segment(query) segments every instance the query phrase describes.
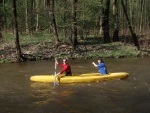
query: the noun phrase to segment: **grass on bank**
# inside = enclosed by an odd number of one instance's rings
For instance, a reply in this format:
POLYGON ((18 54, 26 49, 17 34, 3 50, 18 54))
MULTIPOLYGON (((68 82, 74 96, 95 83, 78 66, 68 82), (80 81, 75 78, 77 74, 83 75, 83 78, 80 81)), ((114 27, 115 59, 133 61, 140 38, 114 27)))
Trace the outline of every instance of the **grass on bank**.
POLYGON ((114 42, 116 43, 102 44, 101 45, 103 49, 102 49, 98 52, 89 53, 89 57, 93 58, 96 57, 100 56, 104 58, 117 58, 132 57, 138 57, 140 55, 140 51, 137 50, 136 47, 135 47, 131 45, 126 45, 122 43, 118 42, 114 42))
MULTIPOLYGON (((88 50, 87 52, 83 52, 85 51, 84 48, 82 54, 77 52, 75 56, 73 57, 80 58, 93 58, 101 56, 101 57, 108 58, 115 58, 132 57, 136 57, 140 55, 140 51, 137 50, 136 47, 128 44, 126 44, 119 42, 106 44, 102 44, 103 40, 102 38, 97 38, 89 37, 84 40, 84 44, 87 46, 88 50)), ((38 45, 40 43, 44 43, 48 44, 52 42, 53 40, 53 36, 50 34, 37 34, 29 35, 25 34, 21 34, 19 35, 20 39, 20 43, 21 47, 25 47, 33 45, 38 45)), ((10 48, 14 48, 15 46, 14 42, 14 38, 12 34, 7 34, 4 38, 4 39, 0 41, 0 52, 2 55, 2 50, 4 50, 10 48)), ((7 58, 0 58, 0 62, 11 62, 11 57, 7 58)), ((79 46, 83 46, 83 45, 82 41, 79 40, 79 46)), ((67 40, 60 37, 62 41, 67 40)), ((44 51, 44 48, 41 48, 39 49, 44 51)), ((67 56, 68 58, 72 56, 67 56)))
MULTIPOLYGON (((20 45, 23 46, 33 44, 37 44, 43 42, 52 42, 52 37, 54 37, 50 34, 41 34, 37 33, 32 35, 26 34, 20 34, 19 37, 20 45)), ((4 38, 1 42, 1 44, 6 43, 14 43, 14 38, 12 33, 8 33, 8 34, 4 36, 4 38)))

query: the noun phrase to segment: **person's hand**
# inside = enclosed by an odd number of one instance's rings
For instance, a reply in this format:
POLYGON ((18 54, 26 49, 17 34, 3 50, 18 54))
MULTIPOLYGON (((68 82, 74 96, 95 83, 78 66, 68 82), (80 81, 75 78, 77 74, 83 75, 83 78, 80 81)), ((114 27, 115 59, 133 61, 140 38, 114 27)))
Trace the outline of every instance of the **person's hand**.
POLYGON ((56 58, 55 61, 57 65, 58 63, 57 59, 56 58))
POLYGON ((94 63, 96 62, 92 62, 92 64, 96 67, 98 66, 94 63))
POLYGON ((56 76, 57 76, 61 73, 57 73, 56 76))

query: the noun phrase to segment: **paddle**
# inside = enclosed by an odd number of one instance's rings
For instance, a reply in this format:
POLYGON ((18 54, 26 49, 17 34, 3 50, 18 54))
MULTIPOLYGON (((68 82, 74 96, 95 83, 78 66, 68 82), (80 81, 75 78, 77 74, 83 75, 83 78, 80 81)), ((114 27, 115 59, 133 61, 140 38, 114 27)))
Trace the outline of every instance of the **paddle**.
POLYGON ((55 66, 54 79, 54 86, 56 86, 57 85, 56 80, 56 66, 57 68, 56 63, 56 58, 55 61, 55 66))

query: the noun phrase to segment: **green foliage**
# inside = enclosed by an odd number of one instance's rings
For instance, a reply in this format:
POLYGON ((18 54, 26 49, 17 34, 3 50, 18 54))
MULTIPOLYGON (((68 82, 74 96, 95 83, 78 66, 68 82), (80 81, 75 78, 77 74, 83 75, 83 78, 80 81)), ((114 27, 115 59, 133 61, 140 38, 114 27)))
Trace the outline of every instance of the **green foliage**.
POLYGON ((87 30, 85 29, 88 29, 89 30, 94 28, 99 21, 100 17, 100 11, 102 7, 102 4, 97 0, 94 1, 90 0, 88 2, 85 0, 83 0, 79 2, 78 9, 78 24, 79 26, 83 26, 83 29, 87 30))
MULTIPOLYGON (((21 46, 29 45, 32 44, 36 44, 44 42, 48 42, 46 43, 51 42, 52 42, 53 38, 54 37, 50 34, 43 34, 38 33, 31 35, 26 34, 22 34, 18 35, 20 36, 20 42, 21 46)), ((8 33, 10 34, 5 35, 4 40, 6 43, 11 43, 12 42, 13 44, 14 40, 13 34, 8 33)))
POLYGON ((35 34, 33 35, 23 35, 20 37, 20 41, 21 45, 25 45, 36 44, 43 42, 51 42, 51 39, 48 37, 51 35, 44 34, 46 35, 39 34, 35 34))
POLYGON ((137 51, 136 48, 130 45, 125 45, 122 43, 112 43, 110 44, 102 44, 101 47, 102 49, 98 52, 94 51, 96 52, 92 52, 88 54, 90 55, 87 55, 91 58, 99 57, 100 56, 104 58, 116 58, 131 57, 136 57, 140 55, 140 51, 137 51))
MULTIPOLYGON (((101 10, 106 7, 105 1, 104 0, 101 4, 101 0, 79 0, 77 3, 77 24, 78 30, 80 30, 84 29, 85 31, 94 30, 96 29, 98 32, 99 28, 99 22, 102 18, 101 10)), ((49 29, 50 20, 48 15, 48 11, 47 4, 45 4, 43 0, 38 0, 39 4, 37 7, 37 1, 27 0, 28 20, 29 29, 30 31, 33 27, 35 31, 36 21, 36 14, 39 14, 39 20, 38 22, 40 31, 44 31, 48 29, 49 29), (32 2, 35 3, 33 9, 32 6, 32 2)), ((72 10, 72 1, 68 0, 56 0, 55 3, 55 14, 57 26, 59 28, 59 32, 64 30, 64 28, 71 29, 72 15, 71 16, 72 10)), ((138 7, 142 7, 142 2, 133 0, 125 0, 124 3, 126 7, 129 17, 133 26, 139 26, 140 18, 141 20, 141 15, 138 15, 142 13, 142 9, 138 7)), ((17 3, 17 12, 18 16, 19 30, 20 32, 24 32, 26 28, 25 23, 25 17, 26 19, 25 10, 26 8, 24 0, 18 0, 17 3)), ((12 1, 10 0, 5 0, 5 6, 6 10, 5 15, 7 20, 5 24, 7 28, 5 29, 11 30, 12 28, 12 1)), ((118 1, 118 14, 120 19, 120 23, 125 25, 124 26, 128 29, 127 23, 125 17, 123 17, 122 7, 120 1, 118 1)), ((111 0, 110 5, 110 10, 109 14, 110 16, 109 20, 110 30, 113 30, 113 22, 114 20, 112 12, 113 7, 113 1, 111 0)), ((148 19, 148 14, 149 4, 145 4, 145 6, 143 16, 144 20, 142 24, 147 25, 148 19)), ((1 1, 0 8, 0 15, 4 14, 3 13, 3 5, 1 1)), ((148 0, 146 0, 145 3, 148 3, 148 0)))
POLYGON ((0 63, 11 63, 13 61, 10 59, 0 59, 0 63))
MULTIPOLYGON (((27 22, 29 29, 29 33, 31 33, 33 29, 33 35, 27 35, 27 39, 22 35, 20 35, 20 40, 22 45, 22 40, 26 42, 26 43, 32 41, 35 43, 39 41, 45 41, 45 39, 43 38, 38 38, 35 35, 38 33, 46 33, 39 37, 47 37, 47 33, 52 33, 52 29, 50 28, 50 24, 51 22, 49 17, 47 4, 42 0, 38 0, 39 1, 39 5, 37 7, 37 0, 31 0, 27 0, 27 8, 28 14, 26 15, 25 12, 26 7, 25 2, 25 0, 17 0, 17 8, 19 33, 24 34, 27 26, 26 25, 26 16, 27 16, 28 22, 27 22), (39 17, 38 19, 39 31, 35 31, 36 26, 37 22, 37 13, 39 17), (33 2, 35 3, 34 5, 31 3, 33 2), (33 8, 32 5, 34 6, 33 8)), ((106 7, 105 1, 103 0, 78 0, 77 5, 77 29, 79 34, 78 35, 79 37, 82 33, 84 38, 90 36, 88 35, 95 36, 99 36, 100 26, 100 22, 102 19, 102 9, 106 7)), ((72 18, 72 1, 70 0, 55 0, 55 15, 59 38, 63 39, 61 40, 66 40, 64 34, 64 29, 66 29, 67 33, 67 38, 72 36, 71 35, 72 31, 71 32, 72 18)), ((134 27, 138 26, 139 28, 139 23, 141 19, 141 15, 142 11, 141 8, 137 7, 138 6, 142 7, 142 2, 133 0, 128 0, 124 1, 129 19, 131 19, 131 23, 134 27)), ((4 23, 2 24, 6 24, 6 28, 9 33, 13 31, 12 16, 12 1, 10 0, 5 0, 5 6, 6 10, 5 14, 6 18, 6 22, 4 23)), ((130 35, 130 34, 127 29, 128 29, 127 21, 123 15, 122 7, 120 1, 118 1, 118 8, 119 22, 120 30, 119 28, 120 34, 124 32, 128 33, 124 35, 130 35), (124 31, 122 32, 122 28, 124 31)), ((110 6, 109 17, 109 21, 110 35, 113 35, 114 25, 114 19, 112 11, 113 1, 111 0, 110 6)), ((143 28, 149 22, 148 18, 149 12, 149 4, 145 4, 145 6, 143 16, 143 28)), ((0 8, 0 15, 4 16, 3 15, 3 5, 1 1, 0 8)), ((8 40, 9 38, 13 40, 13 36, 8 36, 11 34, 8 34, 6 39, 4 40, 8 40)), ((115 55, 119 53, 109 53, 115 56, 115 55)), ((149 3, 149 1, 145 0, 145 3, 149 3)), ((101 40, 100 43, 104 42, 101 40)), ((51 38, 53 36, 50 36, 50 40, 51 38)), ((137 30, 138 32, 138 28, 136 28, 137 30)), ((97 42, 93 42, 91 43, 95 43, 97 42)), ((103 37, 100 38, 102 39, 103 37)))

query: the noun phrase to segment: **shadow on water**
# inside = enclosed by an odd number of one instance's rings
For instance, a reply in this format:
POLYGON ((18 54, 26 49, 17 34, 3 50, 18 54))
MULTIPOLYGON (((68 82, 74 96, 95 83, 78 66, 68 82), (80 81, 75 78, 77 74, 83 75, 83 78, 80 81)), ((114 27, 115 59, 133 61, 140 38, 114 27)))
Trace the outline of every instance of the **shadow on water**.
MULTIPOLYGON (((107 65, 109 72, 127 72, 130 74, 129 77, 123 80, 114 80, 98 82, 90 83, 66 84, 61 84, 56 87, 53 86, 53 83, 44 83, 32 82, 29 80, 30 76, 40 74, 54 74, 54 61, 29 62, 24 63, 4 64, 0 64, 1 69, 0 74, 1 77, 0 82, 1 87, 0 88, 0 101, 1 99, 0 107, 2 113, 149 113, 150 109, 150 82, 149 84, 150 78, 150 70, 149 72, 150 63, 149 58, 130 58, 126 59, 103 59, 107 65)), ((87 73, 98 72, 90 63, 97 60, 71 60, 70 63, 71 64, 73 73, 87 73)))

